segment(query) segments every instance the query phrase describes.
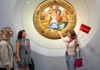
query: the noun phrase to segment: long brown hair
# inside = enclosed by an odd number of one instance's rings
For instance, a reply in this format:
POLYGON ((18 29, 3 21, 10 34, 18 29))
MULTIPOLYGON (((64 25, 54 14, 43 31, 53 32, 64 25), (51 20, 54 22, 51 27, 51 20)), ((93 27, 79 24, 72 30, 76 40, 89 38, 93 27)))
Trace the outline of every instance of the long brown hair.
POLYGON ((25 33, 25 30, 20 30, 18 33, 17 39, 22 39, 22 35, 24 31, 25 33))
POLYGON ((73 30, 68 30, 70 31, 66 31, 69 32, 71 35, 72 40, 73 39, 77 38, 76 32, 73 30))

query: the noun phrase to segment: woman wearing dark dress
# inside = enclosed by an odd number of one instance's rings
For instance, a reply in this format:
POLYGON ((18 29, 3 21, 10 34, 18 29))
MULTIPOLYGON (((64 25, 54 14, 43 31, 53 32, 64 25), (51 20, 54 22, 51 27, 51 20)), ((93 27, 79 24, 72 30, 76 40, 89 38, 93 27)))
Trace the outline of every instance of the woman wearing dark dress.
POLYGON ((21 69, 19 70, 28 70, 28 65, 32 63, 31 60, 31 52, 30 41, 27 37, 26 39, 26 34, 25 30, 20 30, 17 37, 16 44, 16 56, 19 68, 21 69))

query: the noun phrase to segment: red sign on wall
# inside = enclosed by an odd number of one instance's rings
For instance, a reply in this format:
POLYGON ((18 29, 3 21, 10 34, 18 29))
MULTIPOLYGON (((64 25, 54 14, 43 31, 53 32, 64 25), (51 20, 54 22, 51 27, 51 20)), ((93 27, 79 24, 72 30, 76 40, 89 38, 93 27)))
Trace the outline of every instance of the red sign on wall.
POLYGON ((91 28, 91 27, 88 26, 84 24, 81 24, 80 29, 80 31, 84 32, 88 34, 91 28))

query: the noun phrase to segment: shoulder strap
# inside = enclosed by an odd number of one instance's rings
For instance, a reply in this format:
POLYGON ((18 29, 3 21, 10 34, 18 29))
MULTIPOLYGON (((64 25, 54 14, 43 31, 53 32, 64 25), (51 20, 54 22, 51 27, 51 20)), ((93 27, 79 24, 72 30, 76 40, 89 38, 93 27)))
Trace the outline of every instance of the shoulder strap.
POLYGON ((80 50, 78 52, 76 51, 77 47, 77 41, 78 43, 77 39, 74 40, 75 46, 75 53, 77 58, 79 52, 79 57, 81 57, 80 50))

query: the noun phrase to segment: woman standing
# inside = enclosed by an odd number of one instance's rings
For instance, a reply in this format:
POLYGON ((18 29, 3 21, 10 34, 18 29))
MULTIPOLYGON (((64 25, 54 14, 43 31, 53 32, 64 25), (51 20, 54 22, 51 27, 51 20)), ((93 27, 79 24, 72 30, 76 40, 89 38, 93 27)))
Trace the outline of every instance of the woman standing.
POLYGON ((18 65, 20 69, 21 70, 28 70, 28 65, 32 63, 31 60, 31 52, 30 41, 27 37, 26 39, 26 34, 25 30, 20 30, 17 37, 16 44, 16 51, 17 53, 16 54, 17 58, 16 56, 18 64, 18 65))
POLYGON ((0 70, 14 70, 13 65, 13 48, 10 42, 10 37, 14 36, 13 35, 13 32, 11 28, 9 27, 4 27, 1 31, 2 34, 0 36, 1 36, 0 47, 0 70))
POLYGON ((68 70, 76 70, 76 67, 75 69, 74 64, 76 56, 76 48, 79 48, 80 51, 78 40, 76 34, 74 30, 68 30, 70 31, 66 32, 69 39, 69 41, 64 40, 63 36, 62 36, 61 32, 58 32, 60 35, 63 41, 67 43, 66 52, 66 56, 67 60, 66 58, 66 63, 68 70))

